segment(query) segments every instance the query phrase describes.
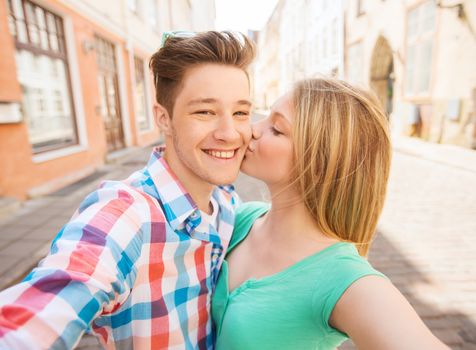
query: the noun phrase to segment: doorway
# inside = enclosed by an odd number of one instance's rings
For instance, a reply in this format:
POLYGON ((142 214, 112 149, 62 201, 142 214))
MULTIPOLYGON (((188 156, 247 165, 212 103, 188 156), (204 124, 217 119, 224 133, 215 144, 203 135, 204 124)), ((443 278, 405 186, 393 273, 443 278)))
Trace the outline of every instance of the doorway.
POLYGON ((124 135, 120 110, 117 67, 114 44, 98 36, 95 36, 96 57, 98 69, 98 82, 100 102, 100 114, 105 126, 106 139, 108 152, 112 152, 121 149, 125 147, 124 135))
POLYGON ((392 113, 393 109, 394 81, 395 81, 393 57, 392 50, 387 40, 381 35, 377 40, 373 50, 372 57, 370 75, 370 86, 377 95, 388 116, 392 113))

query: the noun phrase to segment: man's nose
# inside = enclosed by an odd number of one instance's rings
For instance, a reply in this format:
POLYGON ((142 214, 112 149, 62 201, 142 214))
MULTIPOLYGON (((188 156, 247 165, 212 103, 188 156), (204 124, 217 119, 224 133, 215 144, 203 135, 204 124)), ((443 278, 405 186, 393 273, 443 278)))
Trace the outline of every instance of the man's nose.
POLYGON ((235 141, 240 138, 240 133, 234 120, 232 116, 223 116, 219 121, 219 123, 216 129, 214 134, 217 139, 222 140, 227 142, 231 142, 235 141))

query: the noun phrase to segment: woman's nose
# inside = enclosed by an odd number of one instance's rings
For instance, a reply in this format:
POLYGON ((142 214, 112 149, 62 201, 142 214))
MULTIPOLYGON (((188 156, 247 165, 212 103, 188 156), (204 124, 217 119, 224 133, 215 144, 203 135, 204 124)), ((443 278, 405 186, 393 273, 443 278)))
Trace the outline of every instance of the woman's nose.
POLYGON ((257 139, 261 137, 261 126, 260 128, 259 123, 255 123, 253 124, 252 125, 252 137, 253 139, 257 139))

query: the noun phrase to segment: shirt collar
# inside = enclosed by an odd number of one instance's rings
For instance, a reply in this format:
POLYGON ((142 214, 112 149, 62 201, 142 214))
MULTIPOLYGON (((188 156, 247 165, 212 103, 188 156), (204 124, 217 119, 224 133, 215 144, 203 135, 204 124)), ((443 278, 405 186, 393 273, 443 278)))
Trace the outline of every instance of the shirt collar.
POLYGON ((150 176, 155 185, 164 214, 166 218, 173 230, 180 229, 185 222, 189 217, 194 221, 200 216, 198 207, 183 186, 180 181, 169 166, 163 157, 164 147, 156 147, 153 151, 148 163, 147 168, 150 176))

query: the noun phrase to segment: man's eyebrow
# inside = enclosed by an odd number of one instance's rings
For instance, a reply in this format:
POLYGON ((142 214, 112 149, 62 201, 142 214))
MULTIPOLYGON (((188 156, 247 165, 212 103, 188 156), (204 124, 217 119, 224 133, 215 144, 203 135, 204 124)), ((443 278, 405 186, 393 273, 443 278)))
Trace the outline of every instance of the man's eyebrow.
POLYGON ((252 106, 252 102, 248 100, 239 100, 238 102, 237 100, 237 104, 242 105, 246 105, 251 107, 252 106))
POLYGON ((192 100, 187 103, 188 106, 192 105, 201 104, 212 104, 217 102, 217 100, 213 98, 200 98, 192 100))
MULTIPOLYGON (((195 99, 188 102, 187 105, 190 106, 198 104, 211 104, 216 103, 219 101, 217 99, 213 98, 197 98, 199 99, 195 99)), ((252 106, 252 102, 248 100, 240 100, 236 102, 237 104, 242 105, 252 106)))

